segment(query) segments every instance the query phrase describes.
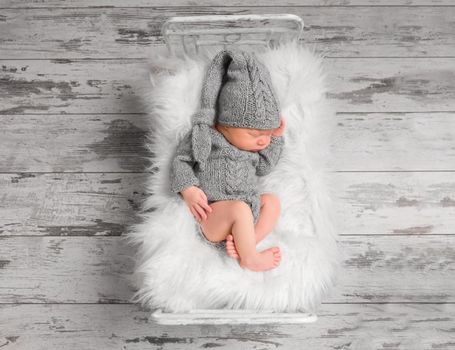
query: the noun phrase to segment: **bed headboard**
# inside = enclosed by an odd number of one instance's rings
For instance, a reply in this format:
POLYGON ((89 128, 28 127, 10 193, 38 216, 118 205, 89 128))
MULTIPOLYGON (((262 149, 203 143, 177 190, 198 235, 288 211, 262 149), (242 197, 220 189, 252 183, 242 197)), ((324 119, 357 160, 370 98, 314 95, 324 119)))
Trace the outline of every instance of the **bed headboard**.
POLYGON ((233 45, 240 47, 244 46, 250 48, 253 46, 266 47, 272 47, 280 41, 295 40, 299 40, 304 25, 303 21, 299 16, 292 14, 250 14, 246 15, 215 15, 172 17, 165 22, 162 27, 162 33, 170 54, 177 54, 182 51, 187 54, 198 53, 200 48, 205 46, 218 47, 219 49, 226 48, 233 45))

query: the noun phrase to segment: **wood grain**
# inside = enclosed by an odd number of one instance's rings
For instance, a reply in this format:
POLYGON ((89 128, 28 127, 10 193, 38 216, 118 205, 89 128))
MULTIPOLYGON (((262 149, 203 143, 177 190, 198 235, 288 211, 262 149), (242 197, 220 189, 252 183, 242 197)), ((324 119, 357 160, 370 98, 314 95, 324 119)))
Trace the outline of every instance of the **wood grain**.
MULTIPOLYGON (((12 174, 0 174, 0 191, 2 195, 0 223, 0 236, 98 236, 117 236, 127 231, 128 225, 138 221, 136 214, 145 198, 149 195, 146 187, 147 173, 14 173, 12 174)), ((330 181, 337 214, 340 219, 340 234, 376 234, 397 235, 455 234, 455 183, 451 172, 339 172, 331 174, 330 181)))
POLYGON ((0 172, 137 172, 143 172, 150 163, 147 158, 152 155, 145 149, 148 115, 116 115, 102 114, 90 115, 5 115, 0 117, 2 125, 0 132, 2 148, 0 155, 0 172))
MULTIPOLYGON (((2 72, 0 76, 0 91, 5 99, 0 109, 0 114, 85 114, 118 113, 127 114, 146 113, 145 101, 149 87, 146 59, 113 59, 111 60, 40 60, 2 61, 2 72)), ((379 61, 366 58, 325 58, 323 65, 327 75, 328 97, 338 112, 404 112, 455 111, 454 58, 384 58, 379 61)))
POLYGON ((454 164, 455 49, 455 7, 451 0, 319 0, 275 2, 204 1, 164 1, 72 0, 0 0, 0 148, 0 348, 5 349, 178 349, 218 347, 228 349, 299 349, 303 346, 314 349, 451 349, 455 348, 454 267, 455 187, 453 179, 454 164), (342 220, 340 243, 343 253, 343 271, 334 290, 321 307, 318 323, 303 325, 161 327, 149 321, 149 312, 128 303, 136 289, 129 279, 134 263, 134 249, 121 240, 131 223, 138 222, 135 214, 146 194, 146 153, 142 147, 147 123, 145 114, 146 62, 151 53, 164 47, 159 26, 172 15, 263 13, 295 13, 305 20, 303 43, 324 55, 330 84, 329 98, 336 105, 339 142, 332 145, 336 160, 334 173, 337 213, 342 220))
MULTIPOLYGON (((0 255, 1 265, 0 274, 1 286, 0 303, 107 303, 128 302, 136 291, 130 276, 134 266, 135 248, 127 245, 121 237, 2 237, 0 241, 0 255)), ((415 236, 381 236, 341 236, 340 247, 344 257, 341 275, 337 276, 336 286, 324 300, 326 302, 455 302, 455 281, 452 277, 455 269, 455 235, 415 236)), ((283 260, 287 256, 283 250, 283 260)))
MULTIPOLYGON (((1 115, 2 126, 0 133, 2 148, 0 155, 0 172, 144 172, 151 163, 148 158, 152 155, 145 148, 148 125, 153 122, 146 114, 132 115, 111 115, 107 114, 85 115, 17 115, 1 115)), ((341 113, 336 116, 337 127, 331 147, 333 157, 330 163, 332 168, 337 171, 455 171, 455 112, 449 113, 423 112, 421 113, 341 113)))
POLYGON ((29 350, 73 348, 84 349, 148 349, 177 350, 214 348, 229 349, 299 349, 303 347, 321 350, 350 349, 431 350, 435 349, 448 350, 453 349, 455 338, 453 331, 455 324, 455 306, 451 304, 322 304, 317 323, 298 325, 277 325, 271 324, 266 326, 250 325, 217 326, 209 325, 171 326, 158 325, 150 320, 149 312, 133 305, 0 305, 0 345, 7 349, 25 349, 29 350))
POLYGON ((375 172, 367 173, 359 172, 357 173, 336 173, 334 191, 334 197, 337 201, 338 213, 342 223, 341 232, 348 234, 395 234, 414 235, 437 234, 455 234, 455 185, 453 172, 375 172))
MULTIPOLYGON (((29 10, 8 8, 2 11, 2 19, 0 23, 0 39, 3 59, 28 58, 46 59, 105 58, 147 58, 157 45, 164 43, 160 28, 166 20, 173 16, 192 16, 204 14, 219 14, 228 15, 237 14, 290 13, 300 16, 304 21, 304 30, 302 34, 302 43, 309 46, 329 57, 406 57, 455 56, 455 39, 451 28, 455 25, 455 7, 375 7, 373 12, 369 6, 361 7, 339 6, 317 7, 296 6, 288 7, 273 7, 276 3, 270 3, 271 7, 261 7, 268 4, 262 2, 260 7, 220 7, 215 9, 198 7, 167 7, 172 4, 166 3, 157 12, 152 8, 122 7, 135 5, 130 2, 122 2, 120 8, 66 8, 56 7, 29 10), (33 27, 33 35, 29 34, 33 27)), ((18 6, 21 2, 14 2, 11 7, 18 6)), ((42 6, 43 2, 32 5, 42 6)), ((294 5, 303 5, 296 1, 294 5)), ((141 5, 153 5, 149 3, 141 5)))
POLYGON ((73 236, 98 235, 119 236, 127 230, 127 225, 131 224, 138 220, 135 215, 146 195, 145 186, 146 174, 125 174, 121 173, 97 174, 85 173, 63 174, 42 174, 21 173, 17 174, 0 174, 0 183, 2 195, 0 223, 0 235, 32 235, 73 236))
POLYGON ((336 132, 337 142, 332 143, 333 163, 333 169, 340 171, 453 171, 455 167, 455 113, 433 112, 411 113, 342 113, 337 115, 337 128, 336 132))
MULTIPOLYGON (((185 6, 189 11, 196 6, 191 0, 176 0, 169 4, 169 1, 159 0, 148 1, 144 0, 137 0, 125 2, 120 0, 98 0, 95 5, 89 0, 17 0, 3 0, 0 4, 0 8, 27 8, 66 7, 142 7, 149 8, 152 6, 185 6)), ((384 6, 392 6, 396 7, 401 6, 407 7, 420 6, 449 6, 454 4, 450 0, 305 0, 303 5, 307 6, 328 7, 372 6, 370 7, 384 6)), ((197 6, 208 6, 211 7, 225 6, 227 3, 220 0, 205 0, 197 2, 197 6)), ((251 1, 230 0, 227 6, 247 6, 254 9, 259 3, 251 1)), ((282 6, 287 6, 302 5, 302 2, 298 0, 289 0, 281 2, 282 6)), ((275 6, 276 2, 269 0, 262 0, 261 5, 275 6)))

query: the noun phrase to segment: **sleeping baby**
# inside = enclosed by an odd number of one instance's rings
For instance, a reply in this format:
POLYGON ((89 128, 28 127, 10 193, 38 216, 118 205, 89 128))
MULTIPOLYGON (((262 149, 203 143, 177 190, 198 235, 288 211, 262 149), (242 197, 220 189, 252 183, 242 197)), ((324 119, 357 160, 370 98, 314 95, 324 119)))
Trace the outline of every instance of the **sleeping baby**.
POLYGON ((251 53, 237 49, 219 51, 210 63, 204 79, 201 96, 201 109, 192 116, 192 129, 183 137, 178 146, 170 167, 170 187, 172 192, 180 194, 198 223, 197 228, 204 240, 217 247, 225 247, 228 255, 239 260, 240 267, 255 271, 263 271, 272 269, 278 266, 281 260, 281 253, 279 247, 273 247, 260 252, 256 252, 256 244, 272 231, 280 215, 280 202, 278 197, 271 193, 259 194, 258 189, 258 177, 270 173, 279 160, 283 147, 284 119, 280 116, 278 100, 272 86, 270 74, 265 66, 251 53))

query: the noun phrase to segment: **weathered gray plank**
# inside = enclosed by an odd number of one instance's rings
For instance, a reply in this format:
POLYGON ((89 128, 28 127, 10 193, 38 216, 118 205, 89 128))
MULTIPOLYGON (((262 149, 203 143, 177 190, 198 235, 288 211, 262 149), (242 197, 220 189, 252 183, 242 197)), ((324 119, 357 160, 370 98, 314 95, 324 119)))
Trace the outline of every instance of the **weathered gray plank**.
POLYGON ((53 236, 108 235, 119 236, 127 230, 126 225, 136 221, 135 213, 139 208, 144 197, 146 174, 126 174, 122 173, 104 174, 100 173, 48 174, 20 173, 16 174, 0 174, 0 185, 2 196, 0 203, 0 235, 49 235, 53 236))
POLYGON ((2 71, 0 75, 0 93, 3 97, 0 114, 35 113, 58 113, 62 114, 73 113, 140 113, 146 111, 139 93, 142 87, 148 86, 147 73, 143 60, 130 59, 126 60, 101 60, 93 61, 57 59, 48 61, 34 60, 8 61, 2 61, 2 71))
POLYGON ((326 59, 324 65, 328 75, 329 92, 328 97, 334 100, 337 111, 348 112, 384 112, 388 111, 401 112, 453 111, 455 106, 451 103, 455 100, 455 87, 452 82, 455 78, 455 58, 439 59, 419 58, 417 59, 398 58, 365 59, 345 59, 341 58, 333 59, 326 59))
MULTIPOLYGON (((2 61, 2 72, 0 76, 0 92, 5 97, 0 110, 0 114, 44 113, 49 114, 142 113, 146 111, 144 104, 144 89, 148 88, 148 76, 144 59, 114 59, 110 60, 40 60, 2 61)), ((455 58, 326 58, 324 62, 330 98, 338 112, 408 112, 431 111, 455 111, 455 58)))
MULTIPOLYGON (((59 236, 117 236, 127 231, 127 225, 137 221, 135 213, 140 207, 147 194, 146 184, 147 174, 125 173, 57 173, 53 174, 23 173, 0 174, 0 191, 2 198, 0 205, 0 236, 14 235, 59 236)), ((455 234, 455 185, 453 172, 370 172, 348 173, 340 172, 333 174, 333 197, 336 205, 335 209, 341 219, 339 231, 343 234, 455 234)))
POLYGON ((335 198, 342 225, 341 232, 351 234, 455 234, 455 185, 453 172, 413 172, 373 173, 336 173, 335 198))
MULTIPOLYGON (((7 349, 112 348, 138 349, 142 348, 177 349, 217 347, 236 349, 250 347, 265 349, 310 347, 317 349, 452 349, 455 345, 454 304, 380 305, 324 305, 318 324, 301 326, 158 327, 147 321, 149 314, 132 305, 0 305, 0 347, 7 349)), ((121 78, 107 88, 71 91, 75 87, 71 78, 86 68, 83 61, 75 70, 58 74, 48 80, 37 75, 54 73, 55 61, 50 68, 13 84, 3 80, 0 93, 14 91, 13 113, 21 113, 21 109, 33 113, 90 113, 94 139, 78 148, 78 131, 68 129, 85 127, 70 122, 67 130, 52 117, 46 127, 54 143, 44 142, 45 128, 36 127, 35 150, 29 155, 33 166, 53 167, 53 171, 94 171, 111 167, 136 172, 137 160, 128 161, 129 155, 142 154, 134 137, 142 137, 140 121, 124 116, 109 116, 97 121, 96 112, 141 110, 140 99, 128 95, 132 90, 136 95, 139 85, 124 84, 121 78), (78 102, 79 97, 96 99, 88 104, 78 102), (62 147, 64 134, 69 144, 62 147), (52 125, 60 125, 59 129, 53 132, 52 125)), ((0 294, 3 302, 126 302, 132 291, 123 278, 131 267, 132 252, 115 237, 93 238, 12 237, 0 240, 0 294)), ((142 196, 144 174, 19 174, 0 175, 2 187, 8 186, 6 194, 2 191, 1 220, 6 220, 6 234, 40 234, 62 235, 121 234, 133 219, 132 214, 142 196)), ((453 236, 342 237, 346 273, 331 300, 336 302, 381 301, 453 301, 453 236)), ((445 55, 453 49, 453 32, 447 32, 454 8, 343 8, 358 4, 378 4, 370 0, 327 1, 311 0, 304 5, 344 5, 333 9, 304 7, 316 21, 305 36, 331 56, 387 56, 395 52, 397 56, 445 55), (354 25, 343 27, 337 17, 354 25), (365 25, 358 16, 363 13, 365 25)), ((347 219, 346 232, 365 233, 453 233, 454 186, 449 173, 416 173, 376 174, 363 172, 358 183, 359 174, 337 174, 345 178, 342 215, 347 219)), ((115 37, 124 39, 117 44, 123 57, 145 57, 154 44, 147 41, 154 29, 142 26, 150 22, 146 11, 155 12, 155 8, 143 9, 88 9, 93 17, 74 9, 12 11, 20 18, 28 17, 30 21, 16 22, 15 35, 33 35, 21 29, 28 25, 36 39, 14 40, 16 55, 13 59, 20 58, 19 42, 33 45, 22 45, 22 52, 34 52, 29 58, 117 57, 115 37), (101 12, 121 15, 110 18, 108 24, 125 24, 110 37, 105 36, 101 12), (46 21, 57 26, 46 35, 42 29, 46 21), (85 33, 74 37, 64 34, 62 43, 57 41, 58 34, 72 32, 85 33), (48 14, 37 22, 29 13, 48 14), (63 16, 80 12, 85 16, 63 16), (100 39, 98 48, 93 33, 100 39)), ((424 65, 416 66, 417 77, 406 76, 401 66, 391 72, 397 76, 390 78, 388 68, 378 60, 341 60, 335 71, 346 72, 346 66, 370 65, 386 78, 351 82, 350 92, 333 96, 354 111, 396 110, 400 111, 453 110, 453 61, 426 61, 438 70, 429 71, 424 65)), ((364 132, 374 139, 369 144, 376 159, 361 151, 353 153, 353 157, 361 157, 358 163, 374 169, 374 160, 387 155, 387 146, 396 150, 397 159, 384 161, 383 166, 411 162, 415 165, 433 164, 435 170, 453 170, 449 133, 409 118, 394 124, 376 122, 368 125, 348 115, 340 126, 347 135, 364 132), (399 145, 415 151, 422 159, 408 157, 399 145), (449 156, 446 168, 440 154, 449 156), (412 135, 397 135, 413 130, 412 135)), ((93 6, 85 0, 12 1, 0 2, 0 7, 93 6)), ((96 6, 152 6, 169 4, 138 1, 123 3, 112 0, 102 0, 96 6)), ((379 4, 453 4, 448 0, 426 0, 402 1, 382 0, 379 4)), ((103 76, 98 81, 90 79, 97 67, 84 76, 90 89, 106 82, 103 76)), ((10 153, 9 164, 26 164, 26 155, 10 153)), ((197 14, 193 7, 174 12, 180 14, 197 14)), ((212 8, 198 8, 199 13, 214 13, 212 8)), ((18 150, 28 142, 29 134, 25 134, 18 150)), ((3 57, 8 42, 0 42, 3 57)), ((230 1, 229 6, 250 4, 230 1)), ((171 5, 193 5, 186 2, 175 2, 171 5)), ((116 70, 125 64, 118 59, 116 70)), ((7 18, 1 10, 0 23, 7 18)), ((260 5, 277 5, 269 2, 260 5)))
MULTIPOLYGON (((146 157, 150 156, 145 147, 148 115, 129 115, 6 115, 1 117, 0 142, 2 151, 0 155, 0 172, 116 172, 120 171, 135 172, 143 172, 150 163, 146 157)), ((333 169, 340 171, 426 171, 430 170, 445 171, 455 171, 455 113, 368 113, 354 114, 350 113, 337 115, 337 140, 332 142, 333 162, 333 169)))
MULTIPOLYGON (((207 11, 198 7, 177 8, 173 7, 164 7, 158 12, 153 9, 135 8, 51 8, 27 10, 19 9, 10 9, 2 10, 2 21, 0 21, 0 40, 3 59, 44 58, 48 59, 63 58, 147 58, 155 45, 164 43, 160 31, 162 25, 167 18, 174 16, 194 16, 202 13, 213 14, 213 8, 207 11), (34 35, 29 35, 32 27, 34 35)), ((454 29, 455 7, 292 7, 283 7, 222 7, 214 9, 216 14, 236 14, 291 13, 300 16, 305 23, 302 39, 305 44, 314 46, 315 50, 329 57, 395 57, 455 56, 455 42, 454 29)))
POLYGON ((166 326, 155 324, 149 317, 149 312, 133 305, 56 305, 0 305, 0 345, 7 349, 25 349, 29 350, 46 349, 160 349, 165 350, 218 348, 223 349, 297 349, 308 348, 322 350, 328 349, 333 350, 376 349, 407 350, 411 349, 428 350, 432 349, 451 350, 455 345, 455 306, 451 304, 384 304, 351 304, 345 305, 323 304, 320 310, 317 322, 303 325, 234 325, 220 326, 206 325, 166 326))
POLYGON ((127 276, 132 270, 133 264, 133 249, 125 244, 122 239, 115 237, 100 239, 96 238, 74 237, 70 239, 57 237, 53 238, 17 237, 13 239, 2 237, 0 247, 0 256, 1 266, 0 273, 1 287, 0 302, 13 303, 31 302, 46 303, 85 303, 126 302, 132 297, 133 287, 128 284, 127 276))
MULTIPOLYGON (((127 246, 120 237, 4 237, 0 239, 0 257, 1 265, 0 274, 1 286, 0 303, 60 303, 67 302, 84 303, 125 302, 130 300, 135 290, 127 279, 133 268, 134 248, 127 246)), ((455 235, 425 236, 373 236, 341 236, 340 246, 344 255, 343 272, 338 278, 337 285, 324 302, 455 302, 455 281, 453 277, 455 266, 455 235)))
POLYGON ((150 163, 146 158, 151 155, 146 149, 147 115, 116 115, 100 114, 96 115, 1 115, 0 144, 2 151, 0 155, 0 172, 91 172, 116 171, 139 172, 144 171, 150 163))
MULTIPOLYGON (((338 7, 363 6, 404 6, 408 7, 417 6, 449 6, 454 4, 449 0, 305 0, 304 2, 297 0, 288 0, 281 2, 282 6, 315 6, 330 7, 334 6, 338 7)), ((21 0, 2 0, 0 3, 0 8, 28 8, 61 7, 94 7, 93 1, 87 0, 21 0)), ((151 1, 141 0, 137 0, 125 2, 118 0, 97 0, 96 7, 139 7, 162 6, 188 6, 188 10, 197 6, 190 0, 175 0, 171 2, 163 0, 155 0, 151 1)), ((198 6, 225 6, 227 3, 220 0, 202 0, 197 3, 198 6)), ((253 7, 257 6, 257 2, 251 1, 230 0, 228 6, 246 6, 253 7)), ((277 2, 270 0, 262 0, 261 5, 275 6, 277 2)))
POLYGON ((452 171, 455 166, 455 113, 442 113, 424 112, 422 113, 359 113, 355 114, 347 113, 337 114, 337 143, 333 142, 332 150, 334 157, 333 166, 337 171, 427 171, 431 170, 444 171, 452 171))

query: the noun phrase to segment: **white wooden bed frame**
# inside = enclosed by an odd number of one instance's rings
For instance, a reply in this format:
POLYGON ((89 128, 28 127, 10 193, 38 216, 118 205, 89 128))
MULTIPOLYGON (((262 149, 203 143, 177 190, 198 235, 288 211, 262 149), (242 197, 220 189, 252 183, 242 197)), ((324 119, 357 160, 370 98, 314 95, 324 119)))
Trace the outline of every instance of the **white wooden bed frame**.
MULTIPOLYGON (((239 47, 246 46, 273 47, 279 42, 289 40, 299 40, 303 27, 303 20, 298 16, 291 14, 253 14, 249 15, 217 15, 178 17, 172 17, 165 22, 162 27, 162 34, 170 54, 177 55, 183 51, 188 55, 198 53, 200 48, 206 46, 225 48, 232 46, 239 47)), ((289 313, 274 312, 270 310, 259 311, 255 310, 207 309, 198 309, 183 313, 172 313, 157 309, 152 315, 152 319, 160 324, 173 325, 198 324, 271 324, 275 323, 284 324, 308 323, 317 321, 317 315, 305 312, 289 313)))
POLYGON ((168 49, 171 54, 177 54, 182 48, 187 54, 198 53, 200 47, 209 46, 221 49, 231 46, 239 47, 246 46, 250 47, 252 46, 273 47, 278 41, 295 40, 299 40, 303 30, 304 22, 299 16, 292 14, 252 14, 250 15, 214 15, 179 17, 172 17, 165 22, 162 27, 162 33, 168 49))

